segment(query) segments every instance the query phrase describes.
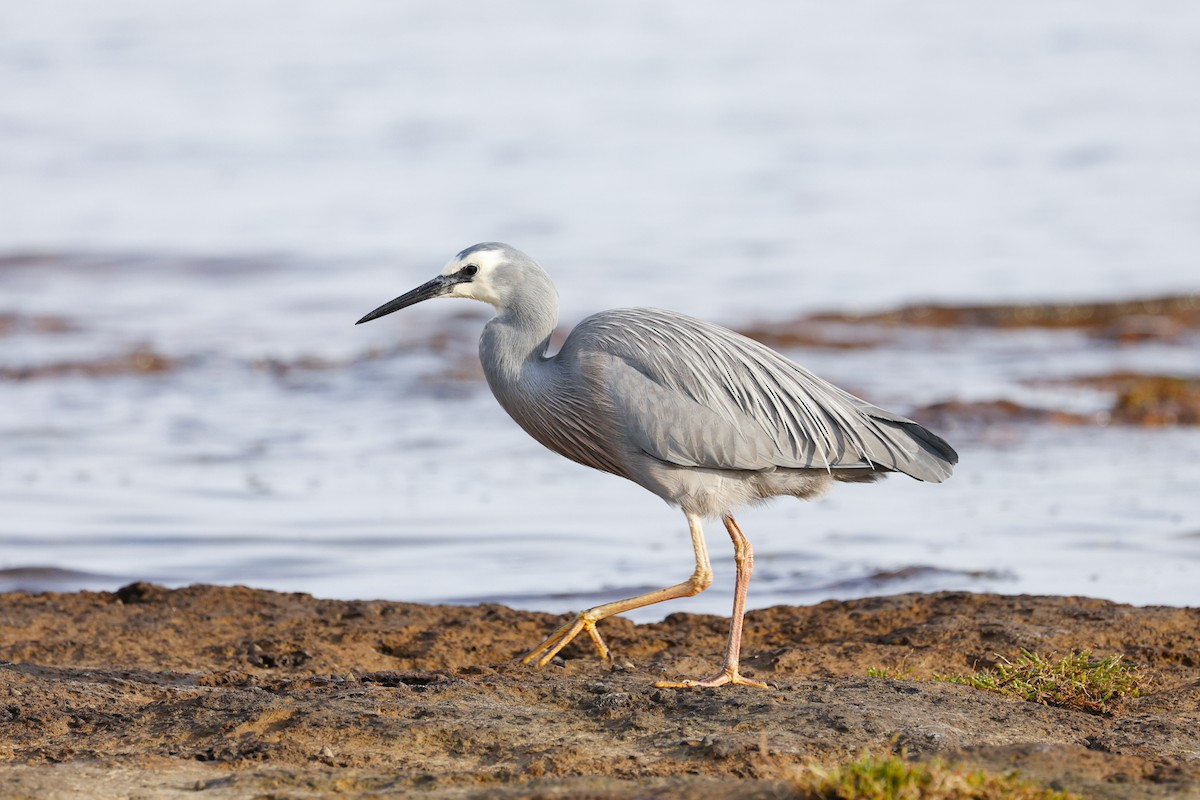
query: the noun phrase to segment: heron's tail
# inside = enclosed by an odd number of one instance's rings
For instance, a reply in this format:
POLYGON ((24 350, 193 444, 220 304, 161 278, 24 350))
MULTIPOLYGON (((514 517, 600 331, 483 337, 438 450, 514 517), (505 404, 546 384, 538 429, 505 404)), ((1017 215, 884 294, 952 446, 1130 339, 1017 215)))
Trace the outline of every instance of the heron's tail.
POLYGON ((924 427, 914 422, 900 423, 903 429, 918 445, 923 452, 914 460, 919 467, 919 471, 905 471, 913 477, 923 481, 938 482, 948 479, 959 460, 957 452, 942 438, 924 427))
POLYGON ((959 459, 957 452, 943 439, 919 424, 904 417, 872 407, 867 413, 876 420, 880 427, 889 432, 891 441, 910 445, 892 449, 893 463, 887 466, 922 481, 939 483, 950 477, 959 459))

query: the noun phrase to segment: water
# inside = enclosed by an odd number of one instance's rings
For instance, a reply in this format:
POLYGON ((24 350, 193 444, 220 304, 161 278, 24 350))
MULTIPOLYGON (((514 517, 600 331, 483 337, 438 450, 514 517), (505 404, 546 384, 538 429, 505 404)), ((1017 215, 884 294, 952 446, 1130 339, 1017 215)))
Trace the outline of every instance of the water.
MULTIPOLYGON (((680 580, 692 570, 683 517, 637 487, 566 462, 526 439, 469 373, 483 308, 435 303, 356 329, 353 319, 430 276, 459 248, 482 239, 507 240, 539 257, 559 282, 567 322, 608 306, 657 304, 735 325, 817 309, 880 307, 913 300, 1081 299, 1197 289, 1200 197, 1200 9, 1167 2, 1150 15, 1131 4, 868 4, 852 10, 813 4, 620 3, 585 9, 548 4, 185 4, 63 1, 0 8, 0 258, 0 314, 55 315, 71 329, 53 334, 18 327, 0 338, 0 369, 83 361, 148 347, 180 364, 162 375, 60 376, 0 383, 0 561, 0 586, 112 587, 128 580, 235 582, 332 596, 503 602, 555 611, 680 580)), ((751 605, 939 588, 1097 595, 1137 603, 1200 604, 1200 436, 1196 431, 1035 428, 948 431, 964 458, 952 482, 935 487, 896 477, 873 487, 842 487, 820 503, 778 502, 741 518, 759 553, 751 605)), ((1028 379, 1128 369, 1200 373, 1196 340, 1121 348, 1072 333, 913 334, 878 350, 791 352, 814 371, 899 411, 937 400, 1006 398, 1091 412, 1105 401, 1099 394, 1028 385, 1028 379)), ((708 594, 644 612, 642 619, 680 609, 726 614, 733 573, 722 530, 711 529, 718 583, 708 594)))

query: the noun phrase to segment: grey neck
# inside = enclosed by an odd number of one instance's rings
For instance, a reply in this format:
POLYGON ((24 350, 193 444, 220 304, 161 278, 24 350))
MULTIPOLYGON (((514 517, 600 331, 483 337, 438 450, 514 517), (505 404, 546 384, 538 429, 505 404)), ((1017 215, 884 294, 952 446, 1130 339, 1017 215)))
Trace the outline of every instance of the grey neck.
POLYGON ((558 320, 558 302, 554 289, 551 285, 548 291, 518 294, 486 325, 480 340, 480 355, 484 370, 494 391, 500 386, 516 384, 526 377, 526 371, 545 362, 550 339, 558 320))

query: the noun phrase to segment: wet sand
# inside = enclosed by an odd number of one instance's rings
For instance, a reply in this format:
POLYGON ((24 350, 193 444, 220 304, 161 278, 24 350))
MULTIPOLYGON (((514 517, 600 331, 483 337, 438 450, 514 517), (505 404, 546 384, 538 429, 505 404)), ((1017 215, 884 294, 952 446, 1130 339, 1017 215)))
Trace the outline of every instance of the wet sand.
POLYGON ((795 797, 790 778, 801 763, 843 761, 866 748, 966 760, 1000 772, 1010 770, 1097 798, 1200 797, 1200 609, 1138 608, 1094 599, 946 593, 898 596, 751 611, 747 619, 745 669, 772 689, 655 690, 653 680, 711 670, 722 648, 726 619, 683 613, 643 626, 616 618, 601 624, 615 657, 606 664, 581 644, 541 671, 513 660, 554 626, 558 617, 497 606, 433 606, 377 601, 336 601, 236 587, 195 586, 177 590, 136 583, 116 592, 0 596, 0 792, 5 797, 549 797, 795 797), (1145 673, 1146 689, 1105 717, 1043 706, 928 678, 980 668, 1023 648, 1051 656, 1078 650, 1121 654, 1145 673), (867 677, 871 666, 907 676, 903 679, 867 677))

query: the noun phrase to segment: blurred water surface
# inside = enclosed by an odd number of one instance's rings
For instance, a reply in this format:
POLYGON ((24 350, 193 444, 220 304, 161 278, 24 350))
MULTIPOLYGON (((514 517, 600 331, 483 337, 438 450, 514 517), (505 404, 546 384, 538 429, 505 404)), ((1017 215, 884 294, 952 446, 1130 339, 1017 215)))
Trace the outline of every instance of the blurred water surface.
MULTIPOLYGON (((551 3, 205 3, 58 1, 0 6, 0 312, 20 317, 0 339, 0 368, 13 373, 146 350, 177 365, 161 374, 90 375, 74 370, 0 383, 0 564, 0 585, 113 586, 127 580, 240 582, 334 596, 434 600, 494 599, 553 611, 678 580, 692 569, 684 519, 639 488, 563 461, 526 438, 468 373, 484 309, 434 303, 356 330, 359 315, 429 277, 459 248, 484 239, 506 240, 540 258, 560 285, 566 322, 610 305, 661 305, 734 325, 821 308, 872 308, 916 300, 1102 299, 1197 288, 1200 232, 1200 8, 1188 3, 987 3, 829 4, 621 2, 585 8, 551 3)), ((759 552, 752 605, 934 588, 1086 594, 1142 603, 1200 604, 1200 438, 1194 430, 1029 429, 951 432, 964 460, 953 481, 933 488, 898 477, 873 487, 844 487, 817 504, 779 501, 742 519, 759 552)), ((1089 412, 1104 401, 1096 395, 1028 385, 1027 379, 1124 369, 1200 374, 1195 340, 1122 348, 1067 334, 929 332, 864 351, 792 351, 817 372, 900 412, 941 399, 1011 397, 1089 412)), ((732 569, 717 526, 715 590, 668 608, 726 613, 732 569)))

